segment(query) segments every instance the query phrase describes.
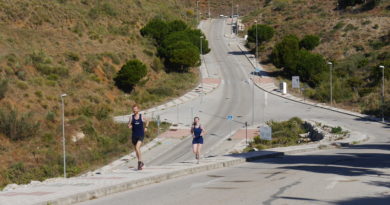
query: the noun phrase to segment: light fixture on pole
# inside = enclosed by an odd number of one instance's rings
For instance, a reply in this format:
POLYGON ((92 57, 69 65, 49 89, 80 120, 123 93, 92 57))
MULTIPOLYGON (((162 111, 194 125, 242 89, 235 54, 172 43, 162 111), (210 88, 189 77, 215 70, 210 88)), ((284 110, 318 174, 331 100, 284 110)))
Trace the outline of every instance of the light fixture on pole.
POLYGON ((385 98, 384 85, 385 81, 384 72, 385 67, 382 65, 381 65, 378 67, 382 69, 382 102, 381 106, 382 116, 382 122, 385 122, 384 115, 384 96, 385 98))
POLYGON ((238 22, 238 15, 239 17, 238 11, 239 5, 238 4, 236 5, 237 9, 237 10, 236 16, 237 15, 236 19, 237 17, 236 22, 236 34, 238 37, 238 29, 239 29, 238 25, 239 27, 238 22))
POLYGON ((200 58, 201 64, 200 68, 201 80, 201 104, 203 101, 204 90, 203 81, 202 67, 203 59, 203 47, 202 43, 203 43, 204 36, 200 36, 200 58))
POLYGON ((233 36, 233 22, 234 8, 233 9, 234 5, 233 7, 234 3, 233 5, 233 0, 231 2, 231 33, 233 36))
POLYGON ((65 137, 65 133, 64 112, 64 97, 68 96, 66 95, 68 94, 61 94, 61 98, 62 112, 62 130, 63 146, 63 166, 64 178, 68 177, 66 175, 66 153, 65 142, 66 144, 65 137))
POLYGON ((208 2, 208 17, 210 20, 211 16, 210 5, 210 0, 206 1, 208 2))
MULTIPOLYGON (((254 125, 254 117, 255 113, 254 106, 255 102, 253 101, 255 101, 254 96, 255 96, 254 85, 254 78, 252 75, 252 123, 250 124, 254 125)), ((255 20, 256 34, 256 46, 255 44, 256 48, 255 61, 255 67, 257 68, 258 51, 258 39, 257 35, 258 37, 257 30, 257 20, 255 20)))
POLYGON ((196 1, 197 13, 197 23, 199 23, 199 1, 196 1))
POLYGON ((331 81, 333 81, 332 77, 333 63, 329 61, 328 63, 330 71, 330 104, 332 107, 333 101, 333 84, 332 86, 333 82, 331 81))

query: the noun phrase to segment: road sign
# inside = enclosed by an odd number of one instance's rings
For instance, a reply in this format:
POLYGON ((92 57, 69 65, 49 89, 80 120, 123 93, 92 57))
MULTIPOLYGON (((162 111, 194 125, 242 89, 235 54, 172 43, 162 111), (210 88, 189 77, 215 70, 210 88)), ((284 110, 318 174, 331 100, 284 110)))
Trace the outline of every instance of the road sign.
POLYGON ((160 126, 160 115, 158 115, 157 118, 157 126, 160 126))
POLYGON ((232 115, 228 115, 227 118, 227 120, 233 120, 233 116, 232 115))
POLYGON ((264 140, 272 140, 272 128, 268 126, 261 126, 259 130, 260 132, 260 138, 264 140))
POLYGON ((299 90, 300 86, 300 81, 299 76, 292 76, 292 88, 298 88, 299 90))

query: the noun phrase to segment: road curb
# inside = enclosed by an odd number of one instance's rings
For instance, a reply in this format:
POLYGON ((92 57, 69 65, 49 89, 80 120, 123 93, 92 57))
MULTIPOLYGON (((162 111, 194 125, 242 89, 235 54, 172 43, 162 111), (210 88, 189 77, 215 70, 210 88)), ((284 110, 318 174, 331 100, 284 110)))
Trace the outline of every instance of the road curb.
POLYGON ((243 163, 246 161, 245 158, 232 158, 225 160, 207 164, 175 170, 167 173, 157 175, 134 180, 115 185, 99 188, 91 191, 87 191, 59 198, 54 200, 50 200, 38 203, 35 205, 45 205, 49 204, 56 205, 68 205, 87 201, 117 193, 148 185, 162 182, 167 180, 189 175, 211 170, 222 168, 229 167, 243 163))
MULTIPOLYGON (((327 149, 335 149, 341 147, 353 145, 355 142, 360 143, 369 139, 369 137, 360 133, 354 132, 355 135, 359 135, 359 138, 342 140, 338 142, 320 143, 314 145, 314 147, 310 147, 310 145, 304 145, 289 147, 282 147, 259 151, 237 154, 232 154, 221 158, 214 162, 204 162, 207 164, 202 164, 171 171, 170 172, 128 181, 115 185, 100 188, 90 191, 79 193, 53 200, 49 200, 36 205, 45 205, 49 204, 58 205, 69 205, 99 198, 113 194, 126 191, 137 188, 166 181, 172 179, 190 175, 212 170, 224 168, 233 166, 247 162, 251 162, 267 158, 280 157, 286 155, 317 151, 327 149), (281 149, 287 149, 283 151, 278 151, 281 149)), ((186 162, 190 164, 194 162, 186 162)))

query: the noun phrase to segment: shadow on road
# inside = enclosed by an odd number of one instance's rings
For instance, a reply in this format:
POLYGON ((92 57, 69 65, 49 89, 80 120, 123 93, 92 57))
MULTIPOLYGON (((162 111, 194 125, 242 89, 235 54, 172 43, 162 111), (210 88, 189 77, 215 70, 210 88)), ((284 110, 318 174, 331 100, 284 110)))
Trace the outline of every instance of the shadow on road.
MULTIPOLYGON (((344 176, 358 176, 367 175, 390 176, 390 174, 383 172, 377 169, 386 169, 390 168, 390 145, 386 144, 366 144, 362 145, 357 145, 341 149, 340 148, 340 153, 336 153, 331 155, 315 155, 311 154, 305 155, 291 155, 283 156, 283 153, 275 152, 274 156, 282 156, 284 157, 273 158, 261 160, 249 161, 253 163, 262 163, 277 164, 281 166, 277 168, 284 169, 299 170, 309 172, 333 174, 344 176), (366 152, 362 152, 361 150, 366 150, 366 152)), ((265 153, 270 151, 260 151, 256 152, 248 153, 249 156, 264 152, 265 153)), ((241 157, 243 154, 237 155, 230 155, 234 157, 241 157)), ((384 184, 376 184, 382 186, 384 184)))
POLYGON ((228 53, 228 54, 233 55, 248 55, 252 53, 249 51, 231 51, 229 52, 228 53))
POLYGON ((390 200, 390 196, 389 195, 387 196, 369 197, 354 198, 341 201, 337 201, 333 203, 335 204, 340 205, 382 205, 389 204, 390 200))

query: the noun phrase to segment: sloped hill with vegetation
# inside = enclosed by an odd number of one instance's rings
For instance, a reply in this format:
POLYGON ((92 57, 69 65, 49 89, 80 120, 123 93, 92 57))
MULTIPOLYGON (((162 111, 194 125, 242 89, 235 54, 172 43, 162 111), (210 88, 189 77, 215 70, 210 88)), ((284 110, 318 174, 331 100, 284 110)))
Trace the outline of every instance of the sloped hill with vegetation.
MULTIPOLYGON (((70 177, 103 164, 130 151, 131 146, 128 140, 129 132, 128 126, 113 123, 111 116, 121 114, 129 114, 132 103, 139 103, 143 109, 158 104, 192 89, 198 82, 198 73, 196 68, 191 68, 186 72, 167 72, 168 68, 164 66, 164 61, 158 55, 154 40, 141 35, 140 31, 149 20, 156 18, 168 21, 183 20, 193 28, 196 23, 193 4, 174 0, 31 0, 0 0, 0 187, 10 183, 26 183, 32 180, 41 180, 49 177, 62 176, 61 119, 60 93, 67 93, 65 100, 65 110, 68 159, 68 172, 70 177), (126 93, 116 87, 114 80, 119 70, 130 60, 147 69, 126 93)), ((150 140, 157 131, 152 122, 152 128, 148 135, 150 140)))
MULTIPOLYGON (((381 116, 381 105, 385 110, 385 116, 390 116, 390 65, 390 2, 381 0, 353 1, 347 0, 315 1, 303 0, 265 0, 241 19, 249 30, 256 20, 260 25, 266 25, 274 29, 274 34, 272 38, 259 44, 259 60, 265 64, 277 76, 282 80, 290 79, 294 75, 299 75, 307 88, 303 94, 321 102, 329 102, 330 96, 330 76, 328 61, 333 62, 333 103, 340 107, 351 109, 360 112, 381 116), (385 65, 385 104, 381 103, 382 72, 378 65, 385 65)), ((248 46, 255 50, 255 44, 252 39, 248 46)))

